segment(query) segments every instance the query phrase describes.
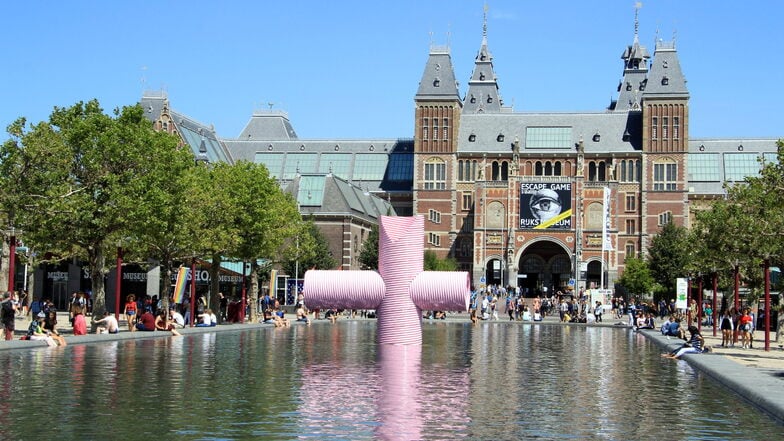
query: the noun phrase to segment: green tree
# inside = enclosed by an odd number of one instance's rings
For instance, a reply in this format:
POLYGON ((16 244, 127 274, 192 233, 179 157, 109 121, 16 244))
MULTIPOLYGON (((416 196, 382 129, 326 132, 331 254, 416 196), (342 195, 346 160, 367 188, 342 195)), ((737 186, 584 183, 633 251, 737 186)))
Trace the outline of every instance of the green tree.
POLYGON ((428 250, 424 252, 424 271, 457 271, 458 267, 457 261, 453 258, 439 259, 434 251, 428 250))
POLYGON ((99 314, 106 309, 104 279, 107 273, 106 256, 108 249, 114 250, 120 238, 135 234, 149 219, 159 198, 149 198, 148 194, 179 172, 184 152, 178 148, 178 140, 171 135, 155 132, 139 105, 115 109, 112 116, 105 114, 96 100, 63 108, 55 107, 48 121, 29 126, 22 117, 8 127, 10 139, 3 143, 0 155, 0 184, 4 190, 1 202, 8 215, 8 221, 25 232, 25 240, 39 250, 46 250, 57 260, 75 257, 86 259, 92 286, 95 312, 99 314))
POLYGON ((643 259, 637 258, 627 258, 625 262, 625 268, 623 274, 619 280, 619 283, 626 288, 628 292, 638 297, 651 292, 654 287, 655 283, 647 264, 643 259))
POLYGON ((653 239, 648 250, 648 264, 651 274, 656 282, 664 289, 666 294, 675 294, 676 279, 687 276, 690 260, 690 250, 688 240, 688 230, 668 222, 653 239))
POLYGON ((379 229, 377 225, 374 225, 363 244, 360 252, 359 261, 363 269, 378 270, 378 266, 379 256, 378 252, 379 248, 379 229))
MULTIPOLYGON (((326 238, 316 225, 312 216, 304 221, 304 225, 299 236, 299 245, 300 251, 299 268, 300 276, 309 269, 334 269, 339 263, 332 254, 329 248, 329 244, 326 238)), ((281 262, 282 270, 290 275, 294 274, 296 262, 290 258, 281 262)))
POLYGON ((298 212, 296 202, 292 196, 283 192, 275 179, 271 177, 264 165, 241 161, 230 167, 231 181, 225 196, 231 198, 235 217, 233 224, 237 228, 238 241, 234 248, 229 251, 231 255, 251 263, 250 318, 252 322, 256 322, 259 288, 259 281, 262 271, 268 269, 268 265, 258 263, 263 260, 270 261, 275 256, 281 255, 285 246, 302 230, 302 222, 298 212))

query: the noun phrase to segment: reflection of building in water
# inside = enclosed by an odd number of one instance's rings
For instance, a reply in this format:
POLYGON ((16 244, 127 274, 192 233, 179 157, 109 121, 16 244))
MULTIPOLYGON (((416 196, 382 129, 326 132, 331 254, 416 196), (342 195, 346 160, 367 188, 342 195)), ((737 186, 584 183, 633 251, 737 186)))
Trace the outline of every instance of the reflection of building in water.
MULTIPOLYGON (((657 41, 651 51, 640 43, 637 19, 628 22, 629 40, 617 42, 622 63, 615 92, 615 76, 607 77, 608 88, 595 94, 613 93, 611 103, 597 102, 596 111, 520 112, 504 103, 496 71, 496 60, 489 49, 487 19, 470 75, 463 91, 458 86, 449 46, 431 46, 414 98, 413 139, 343 139, 299 139, 286 113, 277 110, 254 113, 238 138, 219 138, 208 125, 200 124, 170 109, 165 95, 144 95, 141 105, 159 129, 179 134, 195 154, 205 147, 211 160, 263 162, 283 187, 303 189, 302 183, 312 184, 311 201, 302 205, 304 213, 321 212, 333 198, 351 201, 349 213, 362 213, 362 229, 323 222, 322 229, 343 254, 344 269, 356 269, 355 253, 376 213, 385 213, 368 206, 379 201, 363 197, 365 193, 382 196, 399 216, 420 215, 426 217, 425 246, 441 257, 454 257, 476 286, 481 283, 518 285, 532 295, 538 290, 568 287, 569 279, 578 278, 578 288, 604 280, 609 287, 623 272, 626 258, 645 255, 651 239, 667 223, 689 226, 693 208, 724 195, 724 182, 738 182, 759 172, 758 159, 775 160, 776 139, 694 138, 690 136, 690 110, 690 94, 674 41, 657 41), (530 212, 522 187, 528 185, 552 186, 569 185, 571 189, 560 194, 562 212, 573 210, 565 219, 543 228, 530 212), (610 188, 609 234, 614 250, 602 253, 604 187, 610 188), (336 176, 349 191, 331 191, 326 176, 336 176)), ((556 51, 550 69, 560 69, 573 44, 567 41, 563 51, 556 51)), ((579 66, 589 70, 617 62, 613 59, 597 59, 597 66, 579 66)), ((575 81, 561 89, 567 91, 580 85, 580 69, 575 68, 575 81)), ((504 59, 518 56, 508 52, 498 59, 500 69, 504 59)), ((681 44, 696 47, 702 42, 681 40, 681 44)), ((372 105, 356 111, 372 111, 372 105)), ((721 89, 712 90, 720 98, 721 89)))

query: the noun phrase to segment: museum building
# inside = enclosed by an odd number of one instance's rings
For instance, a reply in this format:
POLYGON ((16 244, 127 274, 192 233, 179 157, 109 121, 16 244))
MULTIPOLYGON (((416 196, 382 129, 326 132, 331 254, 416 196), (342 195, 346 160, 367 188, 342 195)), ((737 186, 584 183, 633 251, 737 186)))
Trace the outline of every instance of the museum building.
POLYGON ((725 194, 723 185, 759 173, 760 160, 776 161, 777 139, 694 139, 689 137, 689 92, 674 41, 656 41, 652 54, 639 41, 636 24, 632 42, 621 51, 622 72, 614 100, 605 108, 592 112, 518 112, 504 104, 489 48, 486 19, 467 90, 460 94, 449 47, 431 46, 414 99, 414 138, 393 139, 299 139, 285 111, 255 111, 238 138, 220 138, 214 129, 171 109, 165 93, 145 93, 140 102, 158 129, 178 134, 195 153, 214 161, 250 161, 264 164, 285 190, 296 195, 302 215, 313 215, 326 234, 342 269, 359 269, 358 249, 381 214, 420 215, 425 219, 425 249, 457 260, 461 269, 469 272, 474 285, 491 284, 519 286, 529 295, 549 290, 610 287, 623 272, 625 258, 644 255, 652 237, 667 223, 689 227, 694 210, 725 194))

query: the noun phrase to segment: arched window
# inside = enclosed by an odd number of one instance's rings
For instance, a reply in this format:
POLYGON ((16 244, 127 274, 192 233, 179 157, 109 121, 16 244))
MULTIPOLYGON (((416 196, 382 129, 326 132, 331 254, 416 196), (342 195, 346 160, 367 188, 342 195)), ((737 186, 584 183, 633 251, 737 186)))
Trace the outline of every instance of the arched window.
POLYGON ((554 175, 557 176, 561 176, 562 174, 562 167, 561 162, 555 162, 554 169, 554 175))
POLYGON ((509 172, 509 164, 505 161, 503 161, 501 167, 501 180, 506 181, 508 180, 509 172))
POLYGON ((461 159, 458 163, 458 181, 463 181, 464 179, 464 166, 467 165, 467 161, 463 161, 461 159))
POLYGON ((543 175, 543 171, 542 164, 539 160, 535 164, 535 170, 534 175, 537 176, 541 176, 543 175))
POLYGON ((606 166, 605 164, 602 160, 598 165, 598 180, 601 181, 605 181, 606 179, 606 166))
POLYGON ((547 161, 544 166, 544 175, 547 176, 551 176, 553 173, 552 166, 551 162, 547 161))
POLYGON ((619 177, 620 177, 619 181, 623 182, 627 181, 627 167, 626 169, 627 162, 626 160, 622 160, 619 165, 620 169, 619 177))
POLYGON ((500 172, 499 168, 499 164, 497 161, 493 161, 492 165, 491 174, 491 180, 499 180, 500 172))
POLYGON ((595 163, 590 161, 589 165, 588 170, 589 168, 589 173, 588 180, 592 182, 597 180, 597 168, 595 163))

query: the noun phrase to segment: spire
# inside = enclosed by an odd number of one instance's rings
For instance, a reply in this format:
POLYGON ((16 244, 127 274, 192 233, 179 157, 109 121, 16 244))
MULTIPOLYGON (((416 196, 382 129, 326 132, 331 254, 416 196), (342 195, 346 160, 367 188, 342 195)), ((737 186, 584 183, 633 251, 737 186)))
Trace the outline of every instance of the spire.
POLYGON ((469 88, 465 98, 464 109, 464 113, 497 113, 501 111, 502 101, 499 94, 497 81, 492 62, 493 58, 488 48, 487 39, 487 13, 489 9, 487 4, 484 5, 482 41, 478 54, 475 59, 475 64, 472 76, 469 82, 469 88))
POLYGON ((619 111, 640 110, 640 101, 642 93, 645 89, 647 83, 646 78, 648 70, 648 61, 650 57, 648 50, 639 43, 639 11, 642 5, 639 1, 635 5, 634 32, 633 43, 626 48, 621 57, 624 62, 624 66, 623 77, 618 87, 619 96, 617 101, 611 104, 610 109, 619 111))

